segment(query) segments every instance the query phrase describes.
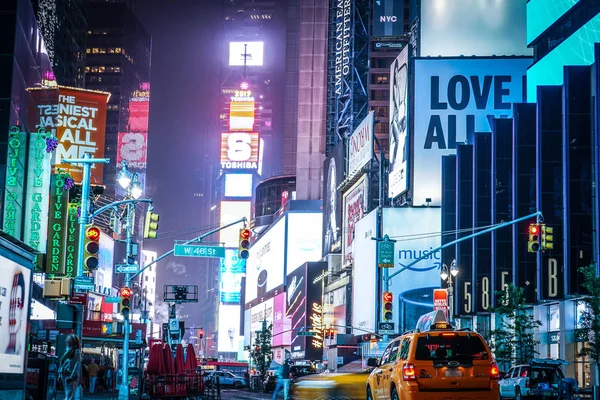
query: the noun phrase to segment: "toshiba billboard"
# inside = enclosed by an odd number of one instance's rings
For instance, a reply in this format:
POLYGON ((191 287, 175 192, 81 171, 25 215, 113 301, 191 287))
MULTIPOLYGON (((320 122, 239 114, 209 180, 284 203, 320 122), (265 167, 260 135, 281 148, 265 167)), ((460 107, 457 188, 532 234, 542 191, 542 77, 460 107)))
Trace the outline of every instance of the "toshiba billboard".
POLYGON ((221 153, 220 160, 222 169, 257 169, 259 158, 259 132, 224 132, 221 137, 221 153))

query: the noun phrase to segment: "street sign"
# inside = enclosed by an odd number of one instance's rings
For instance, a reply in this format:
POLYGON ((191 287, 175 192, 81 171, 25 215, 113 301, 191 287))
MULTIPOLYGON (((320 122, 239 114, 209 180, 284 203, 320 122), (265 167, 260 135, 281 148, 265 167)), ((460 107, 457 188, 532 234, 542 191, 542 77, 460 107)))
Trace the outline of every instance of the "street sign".
POLYGON ((83 276, 76 276, 74 282, 74 286, 75 290, 83 291, 86 290, 94 290, 95 286, 94 283, 94 279, 93 277, 83 276))
POLYGON ((139 270, 139 265, 137 264, 117 264, 115 267, 115 271, 118 273, 137 273, 139 270))
POLYGON ((83 305, 87 304, 87 294, 83 293, 73 293, 69 300, 69 303, 73 305, 83 305))
POLYGON ((299 333, 298 331, 298 336, 310 336, 312 337, 317 335, 317 333, 316 332, 306 331, 300 331, 299 333))
POLYGON ((394 268, 394 241, 383 241, 378 241, 377 261, 378 267, 383 268, 394 268))
POLYGON ((120 301, 120 297, 116 296, 118 297, 105 297, 104 301, 107 303, 119 303, 120 301))
POLYGON ((391 335, 395 334, 395 324, 392 322, 379 322, 378 327, 378 333, 382 335, 391 335))
POLYGON ((225 248, 220 246, 214 246, 192 245, 184 245, 176 244, 174 247, 174 256, 200 257, 204 257, 225 258, 225 248))

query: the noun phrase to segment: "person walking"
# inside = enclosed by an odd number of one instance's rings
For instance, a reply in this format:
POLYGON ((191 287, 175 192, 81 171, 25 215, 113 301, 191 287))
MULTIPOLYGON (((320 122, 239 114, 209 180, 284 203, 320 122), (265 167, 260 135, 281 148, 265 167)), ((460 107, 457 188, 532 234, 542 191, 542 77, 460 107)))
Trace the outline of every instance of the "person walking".
POLYGON ((92 359, 90 364, 88 365, 87 369, 89 381, 89 393, 92 394, 94 393, 98 375, 99 367, 97 363, 96 365, 95 359, 92 359))
POLYGON ((67 348, 59 362, 59 377, 63 380, 63 384, 65 391, 65 400, 82 400, 81 392, 82 390, 80 385, 82 376, 81 375, 81 360, 80 343, 79 339, 76 335, 72 334, 67 337, 66 342, 67 348))
POLYGON ((279 391, 283 388, 283 392, 284 400, 288 400, 290 384, 291 373, 290 372, 290 355, 287 351, 285 355, 285 360, 283 364, 276 370, 277 380, 277 384, 273 393, 272 400, 276 400, 279 391))
POLYGON ((557 400, 573 400, 573 394, 579 393, 579 388, 577 380, 570 378, 564 378, 559 384, 559 396, 557 400))
POLYGON ((107 391, 111 391, 113 387, 113 378, 114 372, 112 368, 113 367, 108 364, 106 365, 105 378, 104 376, 105 381, 105 384, 107 391))

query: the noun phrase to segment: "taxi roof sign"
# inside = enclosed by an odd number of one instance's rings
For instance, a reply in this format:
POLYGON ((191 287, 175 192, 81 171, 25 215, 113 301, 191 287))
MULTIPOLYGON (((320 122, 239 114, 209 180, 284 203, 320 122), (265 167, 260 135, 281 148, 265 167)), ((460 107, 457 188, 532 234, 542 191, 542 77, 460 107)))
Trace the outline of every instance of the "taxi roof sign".
POLYGON ((443 310, 437 310, 424 314, 420 317, 416 325, 416 329, 421 332, 433 330, 450 329, 454 329, 452 325, 447 321, 443 310))

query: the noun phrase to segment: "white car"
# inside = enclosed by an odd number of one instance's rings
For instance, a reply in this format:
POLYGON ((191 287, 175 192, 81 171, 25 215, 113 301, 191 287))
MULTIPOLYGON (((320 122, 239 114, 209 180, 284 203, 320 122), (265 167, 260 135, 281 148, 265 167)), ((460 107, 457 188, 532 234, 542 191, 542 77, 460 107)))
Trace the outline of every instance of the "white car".
POLYGON ((533 359, 531 364, 512 367, 499 382, 499 386, 500 398, 513 398, 517 400, 530 396, 535 396, 539 398, 550 399, 558 397, 558 390, 560 381, 564 379, 564 375, 559 366, 569 364, 566 361, 553 359, 533 359))

